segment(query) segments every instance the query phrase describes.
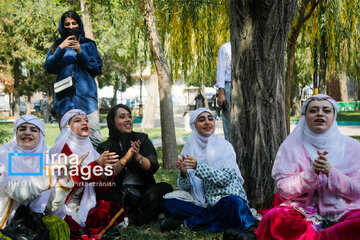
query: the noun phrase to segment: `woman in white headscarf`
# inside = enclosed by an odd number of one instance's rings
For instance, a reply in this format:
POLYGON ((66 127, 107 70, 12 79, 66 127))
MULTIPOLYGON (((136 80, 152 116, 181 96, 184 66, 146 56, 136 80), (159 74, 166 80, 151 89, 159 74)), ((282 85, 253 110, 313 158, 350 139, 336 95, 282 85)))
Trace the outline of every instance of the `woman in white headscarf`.
POLYGON ((280 195, 286 199, 284 203, 272 209, 263 216, 256 233, 258 239, 358 239, 360 234, 360 143, 352 138, 342 135, 339 131, 336 119, 338 111, 336 101, 326 94, 318 94, 309 98, 304 104, 302 111, 302 116, 297 126, 281 145, 276 156, 272 172, 272 176, 275 181, 280 195))
POLYGON ((56 176, 52 176, 51 168, 42 168, 47 165, 45 160, 46 156, 47 147, 45 143, 45 130, 44 125, 40 119, 33 115, 22 115, 16 122, 14 128, 13 139, 0 147, 0 229, 4 228, 10 223, 18 207, 22 205, 28 206, 34 213, 44 213, 51 214, 56 212, 63 204, 67 195, 73 186, 73 182, 70 176, 58 175, 58 181, 56 181, 56 176))
POLYGON ((125 212, 120 205, 114 202, 101 201, 97 202, 96 195, 103 193, 111 182, 115 171, 113 166, 118 160, 118 155, 112 152, 106 151, 100 155, 93 147, 89 137, 90 131, 90 127, 87 116, 82 110, 77 109, 73 109, 64 114, 60 123, 61 131, 55 142, 54 146, 50 150, 50 155, 59 154, 64 154, 72 158, 71 156, 81 156, 88 154, 79 167, 70 172, 75 183, 65 202, 65 220, 69 225, 72 239, 82 238, 80 236, 86 233, 90 235, 103 235, 110 226, 114 226, 122 222, 126 216, 125 212))
POLYGON ((181 157, 177 163, 180 173, 178 180, 178 188, 191 194, 183 194, 186 199, 180 200, 176 193, 171 193, 164 196, 162 207, 166 217, 161 224, 161 230, 164 231, 176 229, 182 225, 187 226, 195 230, 207 230, 211 232, 220 232, 229 228, 246 229, 253 225, 255 220, 247 204, 247 197, 242 185, 244 181, 239 170, 236 160, 236 156, 233 147, 229 142, 215 134, 215 123, 213 114, 208 108, 198 108, 191 114, 190 123, 192 131, 190 138, 182 150, 181 157))

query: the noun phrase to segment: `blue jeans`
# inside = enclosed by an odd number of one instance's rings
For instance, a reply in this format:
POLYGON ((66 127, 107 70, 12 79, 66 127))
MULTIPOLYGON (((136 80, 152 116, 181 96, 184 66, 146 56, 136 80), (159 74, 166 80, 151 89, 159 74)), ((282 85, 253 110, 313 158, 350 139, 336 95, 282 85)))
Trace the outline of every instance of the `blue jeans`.
POLYGON ((193 230, 207 230, 210 232, 222 232, 229 228, 246 229, 254 224, 255 220, 248 206, 244 200, 238 196, 230 195, 219 200, 214 206, 206 207, 206 208, 187 202, 175 199, 163 199, 162 204, 162 209, 165 215, 165 217, 174 219, 185 220, 186 225, 190 227, 193 230))
POLYGON ((89 137, 93 146, 94 146, 94 149, 96 149, 98 145, 102 143, 102 139, 100 129, 99 116, 99 112, 100 111, 96 110, 95 111, 89 114, 87 114, 89 125, 90 123, 90 133, 89 137))
POLYGON ((220 111, 222 110, 218 107, 215 107, 216 114, 215 115, 216 120, 217 119, 221 117, 220 111))
POLYGON ((225 89, 224 87, 225 93, 226 103, 225 107, 222 108, 222 118, 223 124, 224 138, 229 141, 230 141, 230 110, 231 92, 231 82, 225 82, 225 89))

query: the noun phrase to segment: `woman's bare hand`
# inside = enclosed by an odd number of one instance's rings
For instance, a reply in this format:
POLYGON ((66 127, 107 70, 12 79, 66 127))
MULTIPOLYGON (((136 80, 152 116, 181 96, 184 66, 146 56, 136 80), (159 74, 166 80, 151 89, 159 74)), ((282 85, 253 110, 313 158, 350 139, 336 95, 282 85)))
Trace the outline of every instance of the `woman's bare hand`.
POLYGON ((313 163, 312 167, 314 171, 318 174, 321 172, 322 172, 328 176, 328 175, 332 168, 332 166, 326 157, 326 155, 329 153, 326 151, 322 152, 322 154, 319 150, 317 151, 319 156, 318 157, 313 163))
POLYGON ((58 46, 62 49, 65 49, 66 47, 70 47, 70 45, 72 45, 75 40, 74 40, 74 36, 69 36, 58 46))
POLYGON ((197 165, 197 159, 189 155, 186 155, 184 163, 186 169, 196 169, 197 165))
POLYGON ((108 166, 108 165, 112 166, 116 164, 118 160, 119 155, 118 155, 114 152, 104 151, 100 156, 98 160, 103 166, 108 166))
POLYGON ((182 177, 182 178, 186 178, 187 176, 187 170, 184 164, 185 159, 185 155, 183 155, 183 156, 179 158, 176 164, 176 165, 179 170, 182 177))

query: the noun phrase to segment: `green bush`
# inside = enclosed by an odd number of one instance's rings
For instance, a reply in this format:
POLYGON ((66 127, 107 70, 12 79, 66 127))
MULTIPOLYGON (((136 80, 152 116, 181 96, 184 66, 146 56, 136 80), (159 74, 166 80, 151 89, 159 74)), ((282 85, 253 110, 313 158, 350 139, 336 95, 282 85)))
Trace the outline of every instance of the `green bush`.
POLYGON ((11 140, 12 138, 12 133, 8 131, 4 130, 1 129, 0 132, 0 145, 1 145, 11 140))

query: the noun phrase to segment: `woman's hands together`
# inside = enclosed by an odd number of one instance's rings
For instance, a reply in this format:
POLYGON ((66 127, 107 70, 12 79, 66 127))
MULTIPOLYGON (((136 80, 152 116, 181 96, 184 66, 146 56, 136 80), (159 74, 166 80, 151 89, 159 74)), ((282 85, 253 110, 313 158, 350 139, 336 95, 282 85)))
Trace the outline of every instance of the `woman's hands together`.
POLYGON ((138 141, 130 141, 131 147, 133 154, 135 154, 135 159, 136 161, 140 161, 142 157, 140 153, 139 154, 141 144, 140 140, 136 140, 138 141))
POLYGON ((69 36, 59 45, 61 49, 66 49, 64 48, 68 47, 72 49, 77 52, 78 55, 81 54, 81 48, 80 43, 76 40, 74 36, 69 36))
POLYGON ((328 175, 332 168, 332 166, 326 157, 326 156, 328 153, 329 152, 325 151, 321 153, 318 149, 317 151, 318 155, 319 155, 317 159, 315 159, 312 165, 312 167, 316 174, 318 174, 321 172, 322 172, 328 176, 328 175))
POLYGON ((182 157, 178 159, 177 163, 176 164, 178 168, 180 171, 182 177, 185 178, 187 175, 187 169, 196 169, 197 165, 197 159, 189 155, 182 155, 182 157))
POLYGON ((131 160, 135 154, 135 160, 138 161, 141 159, 141 154, 139 153, 140 149, 140 144, 141 146, 140 140, 136 140, 138 141, 130 141, 131 146, 125 155, 125 156, 120 159, 120 164, 123 166, 125 166, 127 162, 131 160))

